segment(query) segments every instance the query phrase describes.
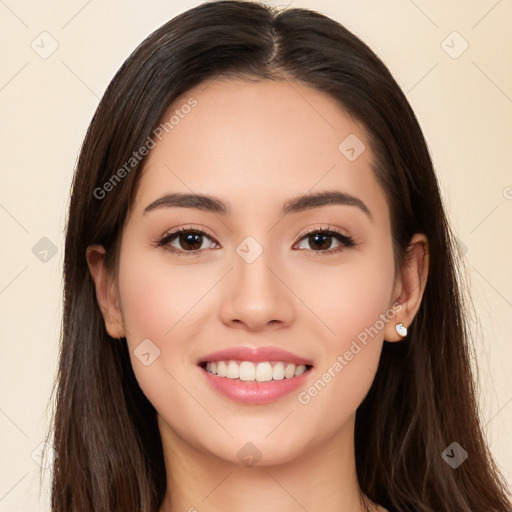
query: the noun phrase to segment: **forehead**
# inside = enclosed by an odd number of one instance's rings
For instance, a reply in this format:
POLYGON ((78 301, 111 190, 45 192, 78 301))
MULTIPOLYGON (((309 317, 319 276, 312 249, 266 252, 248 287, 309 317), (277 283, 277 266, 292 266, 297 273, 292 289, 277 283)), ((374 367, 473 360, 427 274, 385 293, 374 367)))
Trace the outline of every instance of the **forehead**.
POLYGON ((366 202, 371 203, 382 199, 374 195, 382 195, 371 169, 372 155, 364 128, 346 114, 333 97, 297 81, 277 81, 265 80, 250 82, 237 79, 218 79, 202 83, 177 99, 167 110, 162 119, 162 132, 145 161, 133 209, 140 210, 158 194, 173 191, 204 193, 226 198, 226 202, 236 202, 237 198, 254 199, 253 209, 259 207, 258 198, 282 200, 283 196, 292 196, 321 189, 343 189, 344 192, 366 196, 366 202))

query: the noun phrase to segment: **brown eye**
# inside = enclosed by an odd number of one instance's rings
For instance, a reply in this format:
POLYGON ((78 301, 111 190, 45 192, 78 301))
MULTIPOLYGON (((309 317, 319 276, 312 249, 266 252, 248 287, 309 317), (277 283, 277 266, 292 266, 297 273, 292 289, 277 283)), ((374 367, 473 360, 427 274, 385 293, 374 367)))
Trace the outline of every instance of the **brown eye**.
POLYGON ((157 243, 157 247, 162 247, 176 254, 196 254, 209 247, 203 247, 205 240, 213 240, 204 231, 200 230, 183 228, 180 228, 164 235, 161 240, 157 243))
POLYGON ((197 250, 201 248, 203 240, 203 235, 197 233, 190 232, 186 233, 182 233, 175 235, 175 239, 179 241, 180 248, 187 250, 197 250))
POLYGON ((322 250, 326 250, 330 249, 333 241, 333 236, 328 234, 320 233, 316 233, 307 237, 310 247, 315 250, 317 249, 322 250))
POLYGON ((301 238, 301 241, 306 241, 308 244, 311 251, 326 255, 332 253, 339 252, 345 248, 353 247, 355 244, 352 238, 337 231, 332 229, 324 229, 322 230, 318 230, 307 233, 301 238), (337 245, 332 249, 333 239, 337 241, 337 245))

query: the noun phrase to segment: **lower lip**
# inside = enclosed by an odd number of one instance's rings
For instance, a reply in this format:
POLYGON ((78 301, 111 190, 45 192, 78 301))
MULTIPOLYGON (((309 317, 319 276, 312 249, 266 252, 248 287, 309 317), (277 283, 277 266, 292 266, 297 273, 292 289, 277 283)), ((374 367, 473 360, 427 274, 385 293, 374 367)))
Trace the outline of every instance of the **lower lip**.
POLYGON ((227 397, 237 402, 247 404, 265 404, 274 402, 298 389, 302 385, 303 385, 311 372, 312 368, 299 376, 288 379, 285 378, 281 380, 263 382, 243 381, 223 377, 219 377, 208 372, 204 368, 200 368, 213 388, 227 397))

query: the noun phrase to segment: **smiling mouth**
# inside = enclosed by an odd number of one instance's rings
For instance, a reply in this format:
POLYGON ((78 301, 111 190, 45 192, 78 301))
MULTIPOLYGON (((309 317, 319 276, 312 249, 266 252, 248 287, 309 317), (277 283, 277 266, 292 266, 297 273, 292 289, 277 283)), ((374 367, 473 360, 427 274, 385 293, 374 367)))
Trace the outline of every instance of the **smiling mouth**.
POLYGON ((254 363, 250 361, 225 360, 221 361, 211 361, 200 363, 201 367, 210 374, 218 377, 247 382, 264 382, 285 380, 300 376, 310 370, 313 366, 303 364, 297 365, 284 361, 266 361, 254 363))

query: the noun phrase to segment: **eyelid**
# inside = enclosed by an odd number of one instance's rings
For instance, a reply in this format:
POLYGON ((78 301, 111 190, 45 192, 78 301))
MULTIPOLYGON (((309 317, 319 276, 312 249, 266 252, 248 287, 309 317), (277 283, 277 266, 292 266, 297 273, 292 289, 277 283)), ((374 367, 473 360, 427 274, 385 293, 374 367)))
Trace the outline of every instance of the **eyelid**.
POLYGON ((349 234, 344 232, 341 228, 327 224, 323 224, 319 224, 311 225, 306 228, 300 232, 297 236, 298 239, 301 239, 308 235, 318 232, 326 232, 330 231, 340 235, 347 238, 352 238, 349 234))
POLYGON ((201 226, 185 225, 174 228, 166 230, 160 237, 159 240, 160 241, 166 237, 178 234, 182 232, 196 232, 206 236, 211 239, 218 243, 214 236, 205 228, 201 226))

